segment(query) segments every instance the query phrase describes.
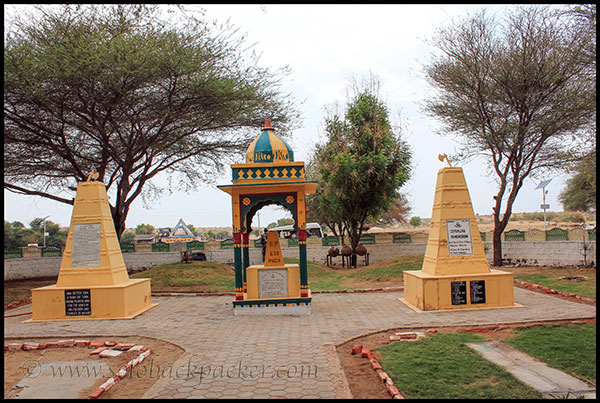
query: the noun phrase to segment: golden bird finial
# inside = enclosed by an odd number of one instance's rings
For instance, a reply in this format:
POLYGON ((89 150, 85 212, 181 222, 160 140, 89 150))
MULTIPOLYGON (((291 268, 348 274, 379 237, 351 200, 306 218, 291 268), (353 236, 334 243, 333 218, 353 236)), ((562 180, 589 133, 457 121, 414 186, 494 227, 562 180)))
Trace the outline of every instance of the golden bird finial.
POLYGON ((98 179, 99 175, 99 173, 92 170, 91 170, 89 175, 87 179, 88 182, 92 180, 94 181, 98 179))
POLYGON ((446 154, 440 154, 439 153, 438 158, 442 163, 444 160, 445 159, 449 166, 452 167, 448 159, 446 154))

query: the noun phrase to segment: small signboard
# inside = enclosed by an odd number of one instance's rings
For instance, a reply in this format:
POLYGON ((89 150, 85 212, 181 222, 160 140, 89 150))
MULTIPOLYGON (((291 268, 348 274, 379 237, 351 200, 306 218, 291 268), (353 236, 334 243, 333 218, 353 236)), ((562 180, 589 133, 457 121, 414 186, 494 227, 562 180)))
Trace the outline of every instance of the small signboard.
POLYGON ((452 305, 458 305, 467 304, 466 281, 456 281, 451 283, 451 301, 452 305))
POLYGON ((446 220, 448 246, 449 256, 469 255, 473 254, 470 219, 464 219, 462 220, 446 220))
POLYGON ((484 280, 475 280, 470 282, 470 292, 471 304, 481 304, 486 303, 485 282, 484 280))
POLYGON ((79 289, 75 290, 65 290, 65 316, 74 316, 91 315, 91 298, 90 289, 79 289))
POLYGON ((541 204, 540 207, 540 209, 545 210, 546 210, 550 209, 550 205, 548 204, 541 204))

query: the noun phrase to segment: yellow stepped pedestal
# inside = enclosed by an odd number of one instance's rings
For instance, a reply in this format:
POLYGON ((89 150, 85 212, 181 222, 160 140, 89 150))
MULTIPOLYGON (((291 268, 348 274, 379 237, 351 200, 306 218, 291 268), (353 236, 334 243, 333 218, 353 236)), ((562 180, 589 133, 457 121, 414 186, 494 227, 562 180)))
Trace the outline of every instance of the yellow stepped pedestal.
POLYGON ((114 227, 105 187, 102 182, 88 181, 79 184, 73 210, 72 217, 57 281, 55 285, 32 289, 32 321, 99 319, 127 319, 132 318, 157 305, 151 303, 151 294, 150 279, 130 279, 128 275, 114 227))
POLYGON ((404 302, 410 306, 422 310, 465 309, 473 309, 507 307, 515 306, 513 290, 513 273, 496 270, 490 270, 462 169, 450 167, 440 169, 438 173, 429 235, 422 271, 404 271, 404 302))

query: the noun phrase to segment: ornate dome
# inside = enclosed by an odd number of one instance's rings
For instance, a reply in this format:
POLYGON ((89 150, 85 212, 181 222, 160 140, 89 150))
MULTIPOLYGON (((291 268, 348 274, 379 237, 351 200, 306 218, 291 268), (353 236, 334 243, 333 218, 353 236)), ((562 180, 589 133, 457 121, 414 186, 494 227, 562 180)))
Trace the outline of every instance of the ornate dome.
POLYGON ((246 152, 246 163, 285 163, 294 161, 293 151, 287 143, 276 135, 271 125, 270 119, 265 119, 265 124, 262 133, 251 143, 246 152))

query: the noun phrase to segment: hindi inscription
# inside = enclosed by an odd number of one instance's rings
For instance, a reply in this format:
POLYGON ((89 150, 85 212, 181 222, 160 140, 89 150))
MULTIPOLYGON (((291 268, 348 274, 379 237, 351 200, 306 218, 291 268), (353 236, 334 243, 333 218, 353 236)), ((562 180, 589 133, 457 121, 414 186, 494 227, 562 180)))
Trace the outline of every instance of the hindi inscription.
POLYGON ((73 231, 72 256, 72 267, 100 267, 100 246, 101 224, 73 224, 73 231))
POLYGON ((273 298, 288 297, 288 274, 287 269, 265 269, 258 271, 259 298, 273 298))

